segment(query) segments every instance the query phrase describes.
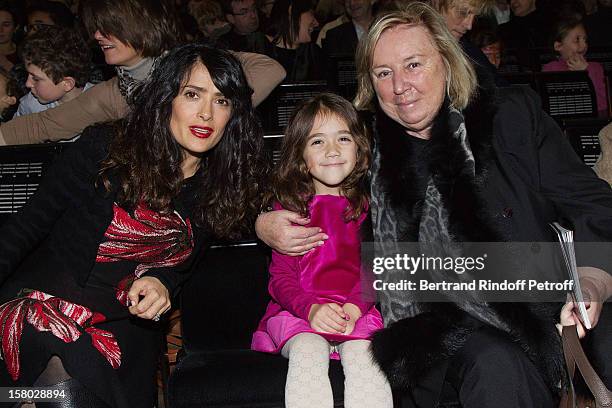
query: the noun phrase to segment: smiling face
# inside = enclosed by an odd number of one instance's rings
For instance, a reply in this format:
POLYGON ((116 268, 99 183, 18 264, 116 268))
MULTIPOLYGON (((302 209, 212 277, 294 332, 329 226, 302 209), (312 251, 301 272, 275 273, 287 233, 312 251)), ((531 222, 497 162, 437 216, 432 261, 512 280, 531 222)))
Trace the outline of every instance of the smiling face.
POLYGON ((318 23, 315 16, 314 11, 310 10, 301 14, 299 21, 299 30, 297 39, 296 44, 308 43, 312 41, 312 33, 314 29, 318 27, 318 23))
POLYGON ((197 169, 203 153, 207 152, 217 145, 221 139, 232 112, 231 102, 221 94, 214 84, 206 67, 201 63, 197 63, 192 68, 172 103, 172 114, 170 122, 170 130, 174 138, 183 150, 185 159, 182 166, 185 177, 191 176, 197 169))
POLYGON ((374 50, 371 73, 372 82, 381 108, 389 117, 404 127, 410 134, 422 138, 429 138, 432 124, 444 100, 446 89, 446 71, 441 55, 434 46, 429 32, 422 26, 400 25, 383 32, 374 50))
POLYGON ((578 25, 569 31, 562 41, 554 41, 554 48, 559 54, 561 58, 566 61, 578 56, 584 57, 588 49, 588 44, 586 31, 582 25, 578 25))
POLYGON ((309 135, 304 149, 303 158, 314 184, 316 194, 341 195, 340 185, 351 173, 355 166, 357 158, 357 146, 345 121, 333 114, 327 115, 318 114, 309 135))
POLYGON ((105 62, 110 65, 114 65, 128 67, 135 65, 143 59, 141 53, 137 51, 130 45, 122 42, 112 35, 104 35, 98 29, 94 34, 94 38, 96 39, 104 54, 105 62))
POLYGON ((446 10, 442 10, 442 14, 446 22, 448 28, 452 35, 458 40, 468 31, 471 30, 474 19, 476 16, 476 11, 473 7, 466 3, 456 2, 457 3, 451 6, 446 10))

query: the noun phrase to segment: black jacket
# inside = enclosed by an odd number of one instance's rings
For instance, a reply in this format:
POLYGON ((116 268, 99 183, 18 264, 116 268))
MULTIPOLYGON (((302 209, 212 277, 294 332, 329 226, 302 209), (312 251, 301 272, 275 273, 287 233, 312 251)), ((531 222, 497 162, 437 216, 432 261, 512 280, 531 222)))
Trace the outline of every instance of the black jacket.
POLYGON ((352 21, 349 21, 328 31, 325 38, 322 42, 322 47, 323 51, 327 56, 336 55, 355 55, 358 40, 355 27, 352 21))
MULTIPOLYGON (((95 186, 100 163, 106 157, 113 130, 108 126, 87 128, 80 139, 70 146, 65 151, 47 171, 36 193, 19 212, 10 218, 0 229, 0 279, 2 298, 14 296, 6 286, 18 287, 22 284, 30 284, 30 276, 36 281, 46 280, 51 292, 55 286, 60 294, 63 290, 61 283, 53 281, 54 276, 73 275, 80 286, 86 285, 95 262, 99 245, 104 239, 104 234, 113 217, 113 205, 115 194, 105 192, 102 186, 95 186), (44 252, 44 260, 39 254, 44 252)), ((195 246, 189 260, 173 268, 156 268, 147 272, 147 276, 157 276, 172 294, 187 277, 191 266, 202 245, 204 234, 200 228, 194 228, 195 246)), ((178 212, 184 217, 190 217, 193 199, 187 187, 173 203, 178 212)))
MULTIPOLYGON (((536 241, 554 241, 548 223, 562 218, 571 221, 577 241, 612 241, 612 193, 608 184, 597 178, 593 171, 581 162, 555 122, 541 110, 538 98, 529 88, 510 87, 497 90, 480 88, 480 94, 464 112, 468 138, 476 161, 476 181, 463 179, 457 166, 464 159, 456 146, 446 138, 436 138, 435 134, 444 134, 444 120, 436 121, 430 143, 429 169, 442 195, 442 201, 449 212, 449 232, 457 242, 536 241)), ((437 363, 454 355, 462 346, 472 327, 462 324, 464 314, 505 331, 520 346, 539 369, 551 390, 555 390, 564 374, 559 337, 555 329, 560 305, 539 303, 489 303, 484 309, 459 307, 451 302, 422 305, 427 312, 397 322, 377 334, 373 341, 374 355, 396 388, 411 387, 417 378, 437 363)), ((395 174, 409 171, 397 148, 384 148, 384 143, 393 143, 399 134, 383 134, 380 129, 387 131, 395 125, 379 114, 375 129, 375 142, 382 153, 381 164, 391 170, 381 175, 395 174)), ((415 204, 403 193, 408 186, 396 182, 390 194, 398 196, 409 210, 402 213, 406 219, 396 221, 412 230, 419 220, 410 218, 415 204)), ((592 266, 604 266, 599 261, 592 266)))

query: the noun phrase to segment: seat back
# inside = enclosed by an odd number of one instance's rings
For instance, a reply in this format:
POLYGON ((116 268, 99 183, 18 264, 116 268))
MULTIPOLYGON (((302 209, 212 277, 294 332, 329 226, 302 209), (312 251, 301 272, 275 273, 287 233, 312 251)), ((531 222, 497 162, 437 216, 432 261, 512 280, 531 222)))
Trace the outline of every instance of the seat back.
POLYGON ((600 130, 606 125, 608 121, 599 119, 589 120, 567 121, 563 124, 565 134, 574 149, 583 162, 590 167, 594 166, 601 152, 598 135, 600 130))
POLYGON ((329 65, 332 76, 330 80, 330 86, 338 94, 351 101, 355 97, 357 90, 357 75, 354 55, 333 55, 329 57, 329 65))
POLYGON ((276 165, 280 159, 281 150, 282 142, 284 136, 282 133, 264 134, 264 149, 266 157, 269 163, 271 163, 272 167, 276 166, 276 165))
POLYGON ((268 278, 269 251, 264 245, 254 240, 232 243, 215 244, 206 249, 192 276, 183 287, 180 301, 182 313, 182 330, 184 346, 187 352, 202 351, 211 351, 250 348, 252 334, 265 311, 269 298, 267 287, 268 278))
POLYGON ((328 90, 327 81, 311 81, 307 82, 285 83, 276 88, 275 90, 258 109, 262 122, 263 127, 266 132, 280 132, 285 128, 292 113, 300 102, 327 90, 328 90))
POLYGON ((35 192, 48 165, 56 158, 63 148, 64 144, 42 144, 38 145, 6 146, 0 147, 0 225, 11 215, 17 212, 35 192))
POLYGON ((542 101, 543 109, 552 117, 558 120, 570 117, 597 117, 597 103, 594 87, 586 71, 569 71, 567 72, 544 72, 536 74, 536 79, 542 101))

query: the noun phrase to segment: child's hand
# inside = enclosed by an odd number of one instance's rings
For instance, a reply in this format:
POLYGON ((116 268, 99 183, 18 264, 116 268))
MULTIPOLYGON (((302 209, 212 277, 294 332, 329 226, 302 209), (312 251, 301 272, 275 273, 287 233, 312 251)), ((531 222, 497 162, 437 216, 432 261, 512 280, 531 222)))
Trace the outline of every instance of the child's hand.
POLYGON ((567 326, 576 325, 577 330, 579 338, 583 338, 586 334, 586 332, 578 316, 577 306, 574 302, 570 300, 563 307, 560 314, 560 324, 556 325, 558 330, 561 335, 563 326, 567 326))
POLYGON ((312 305, 309 314, 308 319, 312 328, 317 331, 322 332, 338 334, 344 333, 346 329, 347 323, 346 319, 348 316, 343 310, 341 306, 335 303, 327 303, 325 304, 316 304, 312 305))
POLYGON ((345 335, 349 335, 354 331, 355 325, 358 320, 362 315, 361 310, 355 305, 351 303, 345 303, 342 308, 344 312, 348 315, 348 319, 346 329, 344 333, 345 335))
POLYGON ((587 62, 583 56, 579 54, 575 54, 575 55, 568 59, 567 62, 568 68, 572 71, 577 71, 586 70, 588 66, 587 62))

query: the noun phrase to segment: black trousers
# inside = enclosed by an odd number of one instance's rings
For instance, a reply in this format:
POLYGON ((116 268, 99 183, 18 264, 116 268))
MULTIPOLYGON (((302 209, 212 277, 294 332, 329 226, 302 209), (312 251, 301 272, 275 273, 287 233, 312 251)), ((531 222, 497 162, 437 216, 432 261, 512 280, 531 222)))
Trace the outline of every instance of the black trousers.
POLYGON ((412 391, 411 395, 404 398, 401 407, 415 407, 424 408, 460 406, 464 408, 549 408, 558 406, 558 402, 544 381, 538 370, 521 349, 504 333, 491 327, 476 323, 479 327, 470 335, 463 348, 456 355, 433 368, 423 375, 422 379, 412 391))
MULTIPOLYGON (((466 323, 470 324, 475 330, 463 347, 454 357, 434 367, 424 374, 411 394, 403 397, 400 404, 402 408, 415 407, 423 408, 460 406, 464 408, 477 408, 557 407, 558 402, 546 385, 538 370, 521 349, 504 333, 483 324, 466 315, 466 323)), ((597 326, 582 341, 584 349, 596 371, 608 388, 612 390, 612 303, 605 303, 597 326)), ((577 391, 588 395, 586 386, 577 381, 577 391)))

